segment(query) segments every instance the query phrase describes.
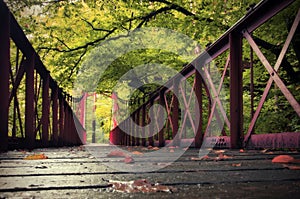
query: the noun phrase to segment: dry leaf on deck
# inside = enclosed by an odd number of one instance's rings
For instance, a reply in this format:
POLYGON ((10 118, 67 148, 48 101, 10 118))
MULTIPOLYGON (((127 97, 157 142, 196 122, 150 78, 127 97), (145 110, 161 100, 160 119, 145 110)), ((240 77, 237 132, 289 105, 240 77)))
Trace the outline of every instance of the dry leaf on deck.
POLYGON ((129 193, 133 193, 140 192, 144 193, 163 192, 171 192, 169 193, 176 191, 176 189, 172 187, 157 184, 153 184, 149 183, 146 179, 138 179, 140 180, 128 181, 109 181, 111 184, 113 189, 118 192, 129 193))
POLYGON ((209 156, 205 155, 206 156, 198 157, 191 157, 191 160, 196 161, 204 160, 208 160, 211 159, 209 156))
POLYGON ((134 163, 134 159, 132 157, 128 156, 126 156, 123 161, 127 164, 129 164, 134 163))
POLYGON ((292 156, 286 155, 279 155, 277 156, 272 159, 272 163, 291 163, 295 162, 295 160, 292 156))
POLYGON ((224 150, 215 150, 214 153, 219 154, 224 153, 226 151, 224 150))
POLYGON ((123 152, 119 150, 114 150, 110 152, 107 156, 108 157, 126 157, 127 155, 123 152))
POLYGON ((222 160, 231 159, 233 158, 230 156, 225 155, 222 153, 221 153, 217 156, 219 157, 214 158, 214 160, 218 161, 222 160))
POLYGON ((24 158, 24 160, 35 160, 44 159, 48 159, 48 157, 43 154, 33 154, 35 155, 30 155, 24 158))
POLYGON ((233 163, 232 166, 235 167, 241 167, 242 164, 240 163, 233 163))
POLYGON ((133 151, 132 154, 137 155, 142 155, 144 154, 138 151, 133 151))
POLYGON ((300 170, 300 166, 293 165, 289 165, 285 164, 283 165, 285 169, 286 168, 287 168, 291 170, 300 170))
POLYGON ((150 150, 159 150, 159 148, 157 147, 154 147, 150 148, 150 150))

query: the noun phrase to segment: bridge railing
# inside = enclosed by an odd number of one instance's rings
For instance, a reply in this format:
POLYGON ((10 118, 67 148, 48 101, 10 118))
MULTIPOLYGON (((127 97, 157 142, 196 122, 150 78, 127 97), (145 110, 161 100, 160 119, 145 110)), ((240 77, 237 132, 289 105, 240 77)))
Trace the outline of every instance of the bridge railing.
MULTIPOLYGON (((166 84, 155 91, 151 95, 147 100, 143 99, 141 105, 127 118, 120 122, 119 126, 113 129, 110 134, 110 140, 112 144, 119 145, 152 145, 164 146, 170 142, 174 145, 179 145, 183 146, 185 142, 193 142, 194 146, 199 147, 203 144, 213 147, 224 147, 239 148, 248 146, 253 147, 261 147, 284 148, 289 147, 300 148, 300 133, 286 133, 258 135, 253 135, 255 125, 273 81, 284 95, 298 116, 300 118, 300 106, 277 73, 277 71, 280 65, 299 23, 300 12, 299 11, 290 30, 282 50, 274 67, 272 67, 255 42, 251 34, 255 30, 278 13, 290 6, 295 6, 294 0, 266 0, 261 2, 250 11, 225 33, 215 42, 207 48, 205 53, 200 54, 196 59, 185 67, 180 73, 169 80, 166 84), (243 127, 244 123, 243 118, 243 42, 247 41, 253 51, 269 73, 270 78, 255 112, 253 112, 248 130, 244 133, 243 127), (219 85, 214 86, 209 66, 212 61, 221 57, 226 59, 222 75, 219 85), (229 105, 229 115, 226 111, 221 99, 220 90, 224 83, 224 79, 229 70, 229 90, 230 94, 229 105), (159 128, 159 121, 162 113, 158 108, 154 114, 150 108, 154 104, 159 104, 163 106, 167 112, 167 116, 164 122, 163 128, 159 128), (221 132, 218 136, 211 133, 213 128, 217 128, 212 126, 213 120, 221 132), (187 82, 193 82, 192 87, 187 90, 185 86, 187 82), (178 102, 180 97, 184 108, 180 108, 178 102), (146 128, 137 128, 136 124, 146 128), (149 115, 154 115, 151 121, 149 115), (205 125, 203 118, 207 117, 205 125), (155 125, 147 125, 151 122, 155 125)), ((253 68, 253 60, 250 61, 251 68, 253 68)))
POLYGON ((82 144, 84 141, 85 130, 81 125, 78 119, 74 116, 71 108, 72 104, 72 97, 63 91, 52 77, 42 62, 39 56, 32 46, 18 23, 4 2, 0 0, 0 39, 1 43, 0 52, 0 88, 1 92, 0 101, 0 144, 1 150, 6 150, 9 148, 28 148, 53 146, 74 145, 82 144))

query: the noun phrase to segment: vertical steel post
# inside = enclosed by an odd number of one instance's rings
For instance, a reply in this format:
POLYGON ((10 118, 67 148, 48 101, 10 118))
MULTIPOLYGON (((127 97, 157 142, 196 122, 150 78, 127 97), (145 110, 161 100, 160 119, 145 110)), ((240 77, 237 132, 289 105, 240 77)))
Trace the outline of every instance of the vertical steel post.
POLYGON ((145 132, 146 116, 146 111, 145 98, 143 98, 142 113, 141 123, 140 123, 143 128, 142 133, 142 138, 143 136, 142 141, 142 146, 146 146, 146 140, 145 136, 146 132, 145 132))
POLYGON ((71 128, 69 114, 69 110, 67 104, 64 108, 64 123, 65 129, 63 139, 64 137, 63 141, 64 145, 70 145, 71 143, 71 135, 70 137, 71 128))
MULTIPOLYGON (((135 113, 135 122, 137 126, 136 127, 136 134, 135 132, 136 140, 136 146, 139 146, 140 144, 140 134, 139 130, 140 118, 140 109, 138 109, 135 113)), ((138 99, 138 103, 139 105, 139 101, 138 99)))
POLYGON ((59 141, 58 139, 59 145, 63 145, 65 138, 65 128, 64 130, 65 115, 64 100, 63 96, 60 96, 59 99, 59 121, 58 119, 59 125, 59 141))
MULTIPOLYGON (((148 136, 149 146, 154 146, 153 136, 154 130, 154 125, 155 121, 150 121, 149 127, 148 130, 148 136)), ((149 113, 153 118, 154 113, 153 109, 150 109, 149 112, 149 113)), ((148 108, 151 108, 152 107, 154 103, 153 99, 151 99, 150 102, 150 107, 148 108)))
POLYGON ((202 103, 202 78, 200 73, 196 68, 195 73, 195 92, 196 98, 195 102, 196 118, 196 126, 195 145, 196 148, 200 148, 202 144, 203 138, 202 130, 203 120, 203 113, 202 108, 203 110, 202 103))
POLYGON ((134 124, 135 120, 135 114, 133 113, 132 112, 131 116, 130 116, 133 121, 130 127, 131 137, 132 138, 131 145, 134 146, 136 145, 135 132, 134 124))
POLYGON ((230 49, 230 134, 231 148, 238 148, 242 147, 243 133, 243 103, 242 80, 242 37, 240 33, 236 33, 232 32, 229 37, 230 49))
POLYGON ((58 142, 58 88, 55 86, 52 90, 52 123, 53 143, 54 146, 57 146, 58 142))
POLYGON ((49 74, 47 74, 47 76, 43 79, 42 96, 42 122, 42 143, 43 147, 47 147, 48 146, 49 136, 49 109, 50 105, 49 94, 49 74))
POLYGON ((26 82, 25 99, 25 136, 26 146, 30 149, 34 148, 35 136, 35 117, 34 88, 34 66, 35 58, 33 54, 31 57, 27 57, 25 68, 26 75, 26 79, 25 84, 26 82))
POLYGON ((130 128, 128 124, 129 124, 129 120, 127 118, 124 122, 125 128, 124 127, 126 138, 127 136, 126 141, 126 145, 129 146, 130 146, 130 139, 131 137, 129 133, 127 132, 129 132, 129 128, 130 128))
MULTIPOLYGON (((255 114, 254 109, 254 75, 253 60, 253 50, 250 46, 250 87, 251 101, 250 105, 251 107, 251 111, 250 113, 251 117, 251 121, 254 116, 254 112, 255 114)), ((254 129, 253 128, 252 133, 254 133, 254 129)))
MULTIPOLYGON (((163 147, 165 145, 165 141, 164 136, 165 129, 163 126, 162 128, 159 132, 158 135, 159 147, 163 147)), ((160 93, 159 102, 161 106, 165 106, 165 102, 164 97, 165 93, 162 91, 160 91, 160 93)), ((163 111, 165 110, 160 110, 163 111)), ((163 113, 158 113, 161 114, 163 113)))
POLYGON ((1 63, 0 70, 1 77, 0 80, 0 90, 1 91, 0 104, 0 151, 6 151, 8 147, 8 130, 9 98, 9 78, 10 56, 10 15, 9 11, 5 8, 5 12, 0 12, 0 38, 1 42, 0 55, 0 65, 1 63))
POLYGON ((96 110, 96 92, 94 92, 93 95, 93 104, 94 102, 93 109, 93 114, 92 118, 93 116, 92 125, 92 143, 95 143, 96 141, 96 121, 95 117, 97 116, 95 116, 96 110))
POLYGON ((173 84, 173 107, 170 107, 172 111, 172 132, 173 146, 179 146, 180 144, 180 140, 178 135, 177 137, 177 135, 179 128, 179 102, 178 98, 179 94, 179 80, 174 79, 173 84))

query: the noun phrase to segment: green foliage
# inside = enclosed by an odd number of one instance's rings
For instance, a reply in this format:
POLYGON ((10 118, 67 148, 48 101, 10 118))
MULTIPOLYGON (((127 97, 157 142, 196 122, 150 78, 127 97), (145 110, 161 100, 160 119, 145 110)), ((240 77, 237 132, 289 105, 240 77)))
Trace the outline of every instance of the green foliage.
MULTIPOLYGON (((98 93, 110 94, 122 76, 124 85, 130 84, 133 76, 126 76, 127 72, 143 64, 149 67, 149 71, 162 79, 167 79, 169 74, 160 74, 156 71, 151 71, 151 67, 154 63, 168 66, 176 71, 180 71, 186 62, 176 54, 156 49, 138 49, 119 56, 113 61, 100 77, 96 73, 93 77, 89 75, 104 65, 103 60, 98 56, 100 51, 106 58, 113 55, 108 48, 101 48, 102 42, 119 38, 121 33, 123 34, 141 27, 152 27, 167 28, 186 35, 199 43, 203 52, 205 46, 213 42, 219 37, 242 16, 247 13, 246 8, 260 0, 245 0, 241 1, 229 0, 196 0, 192 1, 184 0, 167 1, 163 0, 138 1, 132 0, 114 0, 110 1, 104 0, 68 0, 48 1, 36 0, 32 1, 24 0, 6 1, 22 27, 52 75, 66 91, 76 95, 76 91, 72 91, 75 81, 81 78, 85 83, 81 89, 91 91, 96 87, 98 93)), ((256 133, 262 133, 284 131, 299 131, 300 123, 299 119, 277 88, 271 90, 256 126, 256 133)), ((252 34, 263 41, 257 43, 272 65, 274 65, 292 22, 299 6, 299 1, 294 5, 271 20, 252 34)), ((299 53, 299 33, 297 33, 282 65, 279 70, 279 74, 299 102, 300 99, 300 80, 299 53)), ((152 77, 137 75, 136 78, 144 84, 143 88, 132 93, 125 87, 120 86, 117 90, 121 99, 132 101, 150 93, 157 88, 157 84, 147 83, 153 81, 152 77)), ((267 71, 254 54, 254 107, 258 104, 269 76, 267 71)), ((250 122, 250 69, 246 67, 243 74, 244 86, 244 108, 245 132, 250 122)), ((109 108, 111 104, 110 100, 101 99, 96 111, 98 124, 103 122, 103 131, 108 133, 111 112, 109 108)), ((218 67, 219 73, 223 70, 228 53, 224 53, 215 62, 218 67)), ((243 58, 246 64, 250 62, 250 46, 244 42, 243 58)), ((194 51, 179 41, 178 44, 163 43, 170 46, 177 45, 180 50, 189 52, 194 51)), ((225 77, 224 87, 229 88, 229 78, 225 77)), ((208 112, 204 111, 204 119, 208 118, 208 112)), ((119 44, 116 41, 114 51, 116 51, 119 44)), ((229 94, 222 98, 229 100, 229 94)), ((206 107, 209 101, 204 99, 206 107)), ((168 41, 162 37, 161 42, 168 41)), ((227 103, 226 108, 228 113, 229 108, 227 103)), ((136 107, 131 107, 133 111, 136 107)))

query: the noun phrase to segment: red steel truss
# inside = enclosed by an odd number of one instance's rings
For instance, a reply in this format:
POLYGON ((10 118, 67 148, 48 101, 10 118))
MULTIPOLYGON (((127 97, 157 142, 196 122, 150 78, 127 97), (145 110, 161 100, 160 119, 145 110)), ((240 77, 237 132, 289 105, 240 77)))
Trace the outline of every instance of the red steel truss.
MULTIPOLYGON (((168 81, 165 86, 160 87, 157 91, 153 92, 148 100, 143 99, 143 103, 131 115, 131 116, 123 121, 119 121, 119 125, 110 132, 110 140, 112 144, 121 145, 154 145, 163 146, 167 143, 178 145, 183 143, 189 139, 193 141, 195 147, 199 147, 203 144, 215 147, 228 147, 232 148, 251 147, 262 147, 285 148, 287 147, 300 148, 300 133, 283 133, 259 135, 252 135, 254 131, 254 126, 273 82, 274 81, 300 118, 300 106, 277 73, 284 56, 299 23, 300 11, 297 15, 276 63, 274 67, 272 67, 255 42, 251 35, 251 33, 275 15, 289 6, 293 6, 293 0, 266 0, 261 2, 256 6, 218 39, 216 42, 209 46, 206 50, 210 56, 204 53, 200 54, 193 62, 189 64, 177 75, 168 81), (248 42, 252 48, 251 53, 255 53, 270 74, 270 78, 265 89, 255 113, 253 107, 253 94, 251 95, 252 113, 252 119, 247 132, 243 133, 243 104, 242 53, 244 41, 248 42), (160 120, 159 113, 151 113, 150 107, 154 104, 159 104, 165 107, 167 116, 165 122, 164 128, 160 129, 150 125, 145 130, 143 138, 139 138, 138 131, 129 120, 133 118, 134 122, 143 126, 149 123, 148 115, 155 115, 156 120, 160 120), (215 59, 229 49, 229 56, 218 88, 214 87, 208 67, 210 62, 215 59), (230 87, 230 115, 227 115, 219 98, 220 92, 226 72, 229 67, 230 87), (225 125, 222 131, 222 136, 218 136, 210 135, 211 122, 214 117, 216 121, 224 121, 225 125), (192 78, 194 83, 191 90, 186 90, 183 84, 188 78, 192 78), (177 96, 183 99, 183 118, 179 118, 179 110, 178 100, 177 96), (208 112, 208 122, 203 130, 203 110, 208 112), (192 138, 186 136, 187 132, 186 129, 187 122, 191 127, 193 135, 192 138), (204 106, 202 92, 207 94, 208 107, 204 106), (226 135, 224 128, 229 128, 230 136, 226 135), (180 129, 178 122, 180 119, 182 123, 180 129), (194 90, 195 96, 191 98, 194 90), (204 136, 206 139, 205 143, 203 143, 204 136), (143 139, 141 143, 139 139, 143 139), (199 71, 202 72, 200 76, 199 71), (196 98, 197 103, 194 102, 196 98)), ((253 72, 251 75, 252 82, 251 89, 253 92, 253 72)))
POLYGON ((14 17, 3 1, 0 1, 0 37, 1 41, 0 56, 0 72, 1 76, 0 81, 0 89, 2 93, 0 99, 0 150, 4 151, 10 148, 23 147, 31 149, 37 147, 41 147, 71 145, 77 145, 83 143, 82 139, 85 134, 85 130, 80 123, 76 116, 75 117, 71 108, 72 102, 72 97, 65 93, 61 89, 50 75, 32 46, 14 17), (21 104, 25 106, 25 112, 22 113, 21 104), (16 50, 14 57, 10 54, 16 50), (20 82, 25 82, 25 87, 20 82))

